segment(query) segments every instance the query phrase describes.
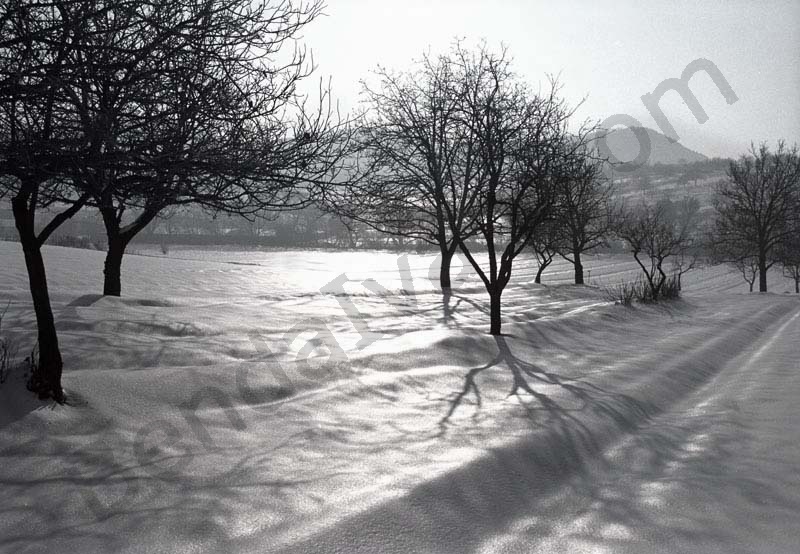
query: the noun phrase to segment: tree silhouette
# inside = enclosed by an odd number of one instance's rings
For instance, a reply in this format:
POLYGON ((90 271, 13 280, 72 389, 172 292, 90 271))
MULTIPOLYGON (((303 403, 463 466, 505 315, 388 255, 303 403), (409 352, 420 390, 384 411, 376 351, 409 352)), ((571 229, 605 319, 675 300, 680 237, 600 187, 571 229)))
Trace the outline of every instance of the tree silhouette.
POLYGON ((458 245, 447 218, 449 211, 458 234, 464 241, 473 233, 464 226, 468 216, 466 206, 457 204, 453 193, 476 172, 476 155, 474 136, 463 118, 463 99, 467 82, 459 56, 462 50, 457 46, 451 54, 434 57, 425 55, 412 70, 397 74, 379 66, 376 72, 379 82, 374 88, 363 82, 362 97, 366 106, 361 121, 358 144, 359 179, 337 189, 338 193, 328 198, 328 208, 349 219, 361 222, 383 233, 419 240, 437 246, 441 255, 439 280, 443 290, 451 288, 450 265, 458 245))
POLYGON ((75 166, 72 177, 79 189, 89 191, 104 223, 109 243, 105 266, 104 295, 121 294, 121 263, 127 244, 159 214, 170 206, 196 204, 215 212, 250 214, 266 209, 290 209, 308 205, 320 184, 330 181, 339 164, 348 126, 334 120, 328 91, 321 91, 318 109, 311 113, 296 92, 297 83, 310 73, 304 50, 297 50, 279 65, 268 60, 321 12, 321 2, 297 5, 288 2, 251 6, 247 0, 186 0, 153 4, 111 2, 112 18, 103 13, 86 24, 91 41, 78 55, 85 58, 84 71, 66 86, 87 142, 88 155, 75 166))
POLYGON ((283 44, 293 41, 300 29, 321 13, 321 1, 252 4, 247 0, 175 0, 157 3, 120 0, 99 3, 92 0, 56 0, 35 3, 11 0, 0 7, 0 195, 10 195, 15 222, 23 248, 37 322, 40 359, 28 385, 41 396, 64 400, 60 382, 63 366, 50 302, 41 247, 54 230, 87 204, 96 207, 102 216, 108 237, 104 293, 119 295, 121 260, 128 242, 162 211, 174 205, 197 204, 210 210, 249 214, 260 210, 300 207, 312 201, 319 188, 335 179, 349 136, 349 125, 338 120, 327 91, 321 90, 316 111, 307 109, 306 100, 297 93, 295 85, 311 71, 303 49, 275 62, 283 44), (45 209, 62 210, 43 226, 35 219, 45 209))
POLYGON ((551 80, 549 91, 534 93, 513 75, 506 50, 496 55, 483 46, 473 53, 459 48, 456 54, 464 73, 465 91, 460 110, 472 136, 476 157, 473 172, 453 192, 445 207, 450 227, 462 251, 482 281, 490 297, 490 334, 501 334, 501 296, 511 277, 514 260, 553 216, 558 180, 566 178, 568 170, 567 160, 586 146, 588 130, 584 129, 575 137, 567 132, 567 121, 573 113, 558 96, 559 85, 551 80), (474 232, 486 247, 486 262, 476 255, 464 239, 464 229, 474 232), (465 221, 460 214, 468 214, 465 221))
MULTIPOLYGON (((626 210, 617 226, 616 234, 626 242, 631 253, 645 276, 653 300, 658 301, 668 277, 665 265, 672 258, 682 256, 695 245, 697 224, 697 211, 675 211, 673 203, 661 201, 655 205, 642 204, 635 208, 626 210)), ((691 204, 685 203, 685 207, 691 204)))
POLYGON ((560 180, 557 188, 558 202, 558 224, 565 237, 558 250, 561 256, 574 265, 574 284, 584 284, 584 274, 581 255, 606 244, 606 239, 611 233, 615 217, 612 202, 612 186, 606 178, 603 171, 603 160, 599 159, 588 150, 583 151, 579 149, 565 164, 567 177, 560 180))
POLYGON ((781 141, 774 153, 764 143, 757 149, 754 145, 749 153, 730 163, 727 180, 720 184, 717 192, 716 207, 717 216, 714 233, 716 255, 724 261, 736 261, 737 257, 742 255, 742 246, 749 245, 753 250, 747 254, 755 256, 758 262, 759 274, 759 292, 767 292, 767 271, 778 261, 777 250, 792 235, 793 223, 800 215, 800 157, 796 147, 789 149, 781 141))
POLYGON ((27 385, 42 398, 64 399, 61 381, 63 365, 50 301, 45 268, 41 247, 56 229, 81 209, 91 197, 71 187, 68 168, 79 157, 81 137, 74 124, 76 115, 66 110, 63 84, 81 70, 73 55, 81 46, 85 38, 81 32, 85 21, 100 11, 93 4, 70 0, 34 3, 10 0, 0 7, 0 139, 0 196, 10 195, 13 216, 23 250, 36 319, 39 357, 27 385), (58 212, 42 226, 36 219, 46 209, 58 212))

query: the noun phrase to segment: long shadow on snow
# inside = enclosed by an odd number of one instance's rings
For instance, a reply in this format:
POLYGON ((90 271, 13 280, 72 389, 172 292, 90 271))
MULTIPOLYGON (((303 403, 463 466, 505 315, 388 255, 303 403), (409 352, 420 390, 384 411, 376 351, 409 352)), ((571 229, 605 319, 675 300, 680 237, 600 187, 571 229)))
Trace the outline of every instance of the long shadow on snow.
MULTIPOLYGON (((428 552, 460 554, 473 551, 526 515, 540 516, 547 500, 557 488, 566 484, 585 489, 587 497, 601 502, 604 513, 624 513, 651 525, 640 501, 641 494, 630 499, 605 497, 602 490, 589 486, 591 472, 610 463, 603 455, 603 450, 626 434, 646 424, 675 402, 709 381, 721 367, 703 360, 710 352, 724 352, 724 359, 732 359, 750 344, 746 338, 764 331, 764 320, 776 321, 788 311, 786 306, 769 306, 727 328, 725 334, 712 341, 699 339, 686 353, 692 364, 668 364, 653 377, 661 383, 638 397, 609 391, 580 379, 568 380, 521 359, 513 353, 504 337, 496 337, 497 354, 489 363, 470 369, 465 378, 463 388, 452 398, 449 409, 440 422, 440 433, 444 433, 454 414, 471 393, 481 402, 477 376, 492 368, 506 367, 511 372, 512 381, 509 396, 522 397, 524 392, 535 400, 535 406, 522 402, 533 425, 531 436, 506 446, 487 449, 487 454, 457 469, 423 483, 404 496, 348 518, 297 544, 278 551, 293 553, 334 552, 345 548, 348 553, 369 552, 428 552), (555 386, 564 395, 549 395, 535 390, 538 385, 555 386), (656 396, 665 384, 676 395, 669 399, 656 396)), ((647 451, 665 459, 675 458, 682 448, 679 436, 682 430, 647 433, 647 451)), ((545 515, 531 531, 538 536, 544 536, 566 523, 545 515)), ((713 454, 719 459, 728 453, 723 444, 713 454)), ((656 461, 645 477, 659 473, 656 461)), ((659 532, 669 534, 669 524, 657 527, 659 532)), ((702 529, 692 528, 682 530, 686 533, 701 533, 702 529)), ((614 467, 612 471, 619 475, 625 468, 614 467)))
POLYGON ((536 424, 533 436, 508 446, 487 449, 486 455, 456 470, 422 484, 403 497, 347 519, 302 543, 286 549, 286 552, 332 552, 346 544, 347 552, 430 552, 459 554, 471 551, 487 539, 505 528, 522 514, 534 510, 538 502, 569 477, 586 473, 587 464, 601 451, 606 441, 600 436, 617 428, 630 430, 657 411, 656 407, 623 394, 612 393, 581 380, 567 380, 519 358, 510 349, 504 337, 496 337, 498 353, 489 363, 472 369, 466 375, 463 389, 456 394, 440 423, 440 433, 445 433, 452 417, 471 393, 480 403, 481 393, 476 379, 483 371, 504 366, 511 372, 512 380, 509 396, 530 395, 536 406, 530 405, 523 400, 529 419, 536 424), (553 396, 536 391, 537 384, 556 385, 576 407, 566 407, 553 396), (592 429, 576 415, 581 412, 588 412, 600 419, 612 422, 601 429, 592 429))

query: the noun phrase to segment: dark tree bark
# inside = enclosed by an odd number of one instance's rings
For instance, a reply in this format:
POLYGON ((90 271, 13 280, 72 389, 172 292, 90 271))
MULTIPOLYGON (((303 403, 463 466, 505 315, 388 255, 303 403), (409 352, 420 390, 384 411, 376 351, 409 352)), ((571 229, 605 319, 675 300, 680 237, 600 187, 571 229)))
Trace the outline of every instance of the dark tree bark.
POLYGON ((539 265, 535 279, 535 284, 541 284, 543 274, 546 269, 550 265, 558 252, 561 251, 560 244, 563 239, 560 227, 560 222, 556 220, 550 221, 534 234, 531 240, 531 249, 535 252, 535 257, 539 265))
POLYGON ((501 327, 502 323, 501 312, 501 302, 502 290, 497 291, 490 292, 490 334, 496 336, 501 335, 501 327))
POLYGON ((440 270, 440 285, 443 290, 451 288, 450 267, 451 261, 451 257, 448 253, 443 251, 442 254, 442 260, 440 270))
POLYGON ((767 292, 768 288, 767 281, 768 266, 766 253, 762 251, 759 253, 759 257, 758 261, 759 265, 759 292, 767 292))
POLYGON ((100 209, 106 229, 108 248, 104 265, 104 285, 103 294, 109 296, 121 296, 121 267, 126 248, 132 239, 154 219, 160 210, 156 208, 144 209, 133 222, 123 228, 121 224, 123 209, 116 209, 112 206, 106 205, 100 209))
POLYGON ((542 275, 546 268, 551 264, 552 258, 542 261, 540 264, 536 274, 535 281, 536 284, 541 284, 542 275))
POLYGON ((41 250, 42 245, 57 227, 76 213, 86 202, 86 197, 80 199, 67 209, 54 217, 37 237, 34 224, 39 184, 34 182, 23 182, 19 192, 12 199, 12 211, 23 250, 37 325, 37 335, 39 359, 30 361, 34 364, 27 386, 42 399, 51 398, 59 402, 64 402, 64 394, 61 384, 63 363, 60 351, 54 317, 50 301, 45 266, 41 250))
POLYGON ((108 248, 106 258, 104 264, 104 283, 103 294, 109 296, 121 296, 121 266, 123 257, 127 244, 119 237, 114 237, 108 236, 108 248))
POLYGON ((573 254, 574 278, 575 284, 580 285, 584 285, 584 275, 583 266, 581 260, 581 255, 580 251, 576 249, 573 254))
POLYGON ((442 290, 451 289, 451 271, 450 271, 452 259, 458 246, 454 243, 441 248, 441 254, 442 260, 441 262, 439 279, 442 290))
POLYGON ((27 208, 27 198, 18 196, 12 199, 12 209, 23 250, 29 279, 29 283, 37 324, 37 332, 39 355, 38 365, 34 366, 28 384, 29 389, 38 394, 40 398, 52 398, 60 403, 65 399, 61 384, 63 363, 60 352, 53 313, 50 302, 44 262, 40 245, 33 228, 33 218, 27 208))

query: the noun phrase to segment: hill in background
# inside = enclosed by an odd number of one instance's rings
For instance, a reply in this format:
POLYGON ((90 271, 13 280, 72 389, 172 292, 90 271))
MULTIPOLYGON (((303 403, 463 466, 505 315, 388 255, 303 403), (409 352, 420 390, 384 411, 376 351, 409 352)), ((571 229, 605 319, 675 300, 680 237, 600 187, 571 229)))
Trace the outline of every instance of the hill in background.
POLYGON ((621 162, 633 161, 639 155, 640 149, 639 141, 633 129, 642 129, 650 139, 650 155, 647 161, 648 164, 685 164, 705 161, 709 159, 704 155, 689 149, 677 142, 673 142, 666 136, 654 130, 644 127, 611 129, 606 136, 606 143, 611 153, 621 162))

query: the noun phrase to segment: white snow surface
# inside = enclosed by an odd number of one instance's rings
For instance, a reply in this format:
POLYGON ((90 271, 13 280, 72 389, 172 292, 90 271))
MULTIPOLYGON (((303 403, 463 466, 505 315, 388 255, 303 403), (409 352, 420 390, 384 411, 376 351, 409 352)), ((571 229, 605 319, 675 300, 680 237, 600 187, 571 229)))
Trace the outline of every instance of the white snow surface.
MULTIPOLYGON (((770 275, 771 294, 749 294, 739 276, 717 266, 687 274, 681 301, 628 309, 608 302, 601 287, 635 277, 636 265, 626 256, 591 256, 585 263, 590 286, 570 286, 571 266, 560 260, 545 272, 543 285, 534 285, 535 260, 520 259, 504 297, 504 337, 488 336, 488 298, 476 276, 457 261, 453 293, 445 298, 438 289, 436 256, 382 252, 279 251, 257 252, 175 250, 167 256, 145 252, 124 258, 122 298, 101 297, 103 252, 45 246, 49 284, 65 365, 66 406, 39 401, 25 391, 19 368, 0 389, 0 552, 17 552, 560 553, 652 552, 797 553, 800 545, 800 301, 778 273, 770 275)), ((0 241, 0 303, 11 302, 2 327, 26 355, 34 343, 36 330, 20 246, 0 241)))

